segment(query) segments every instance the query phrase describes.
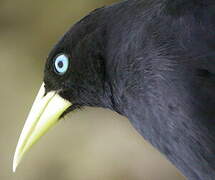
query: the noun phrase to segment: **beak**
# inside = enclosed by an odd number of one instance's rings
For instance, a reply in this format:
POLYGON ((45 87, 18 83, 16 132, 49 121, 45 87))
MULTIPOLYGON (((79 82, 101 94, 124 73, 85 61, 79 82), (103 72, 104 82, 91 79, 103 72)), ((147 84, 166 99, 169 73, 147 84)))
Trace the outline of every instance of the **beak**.
POLYGON ((60 117, 66 109, 68 109, 72 104, 68 101, 59 96, 55 91, 50 92, 45 95, 45 90, 44 83, 43 83, 36 98, 31 110, 26 121, 18 142, 15 153, 13 161, 13 172, 15 172, 17 167, 21 160, 24 154, 30 149, 32 145, 36 143, 40 137, 44 135, 49 129, 57 123, 60 117))

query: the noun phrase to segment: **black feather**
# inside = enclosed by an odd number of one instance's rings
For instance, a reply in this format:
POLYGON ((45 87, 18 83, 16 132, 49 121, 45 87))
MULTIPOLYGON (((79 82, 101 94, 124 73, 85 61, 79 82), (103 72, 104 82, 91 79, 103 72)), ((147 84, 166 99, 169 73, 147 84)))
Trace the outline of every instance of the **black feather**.
POLYGON ((74 104, 78 107, 85 106, 92 106, 109 108, 127 117, 142 136, 163 153, 189 180, 215 180, 215 60, 215 2, 211 0, 129 0, 95 10, 71 28, 56 45, 51 52, 47 61, 44 78, 47 92, 54 89, 60 91, 60 95, 74 104), (70 71, 63 76, 57 76, 53 70, 53 58, 60 53, 65 53, 69 55, 71 60, 70 71))

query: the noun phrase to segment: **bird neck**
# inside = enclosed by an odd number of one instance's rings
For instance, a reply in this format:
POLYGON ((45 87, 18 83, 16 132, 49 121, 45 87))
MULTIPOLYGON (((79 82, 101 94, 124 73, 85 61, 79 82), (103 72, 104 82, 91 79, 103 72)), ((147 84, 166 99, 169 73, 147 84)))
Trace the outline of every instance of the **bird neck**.
POLYGON ((190 106, 195 106, 195 104, 191 104, 192 100, 183 88, 178 87, 176 82, 172 87, 163 84, 161 80, 157 81, 157 80, 150 79, 146 87, 143 82, 138 88, 137 83, 133 80, 129 87, 128 84, 117 88, 116 84, 120 85, 120 83, 115 83, 111 90, 112 92, 111 100, 112 104, 111 110, 112 109, 127 117, 138 132, 155 147, 161 152, 190 180, 204 180, 202 179, 212 180, 215 175, 215 160, 213 156, 215 152, 214 142, 215 132, 214 126, 211 126, 211 117, 202 117, 204 112, 198 114, 198 115, 191 111, 190 106), (178 96, 173 95, 174 91, 178 93, 178 96), (154 85, 154 88, 150 88, 150 83, 154 85), (144 93, 141 89, 145 89, 144 93))

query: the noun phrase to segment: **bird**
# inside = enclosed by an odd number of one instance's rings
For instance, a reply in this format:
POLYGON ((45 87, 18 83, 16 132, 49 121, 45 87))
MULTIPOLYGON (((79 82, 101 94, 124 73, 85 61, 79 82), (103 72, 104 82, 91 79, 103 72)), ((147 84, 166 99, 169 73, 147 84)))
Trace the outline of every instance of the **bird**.
POLYGON ((76 23, 66 32, 52 49, 49 54, 45 64, 43 82, 20 136, 16 149, 13 162, 13 172, 27 151, 53 126, 65 115, 86 106, 106 108, 116 112, 126 117, 141 136, 149 142, 163 154, 189 180, 215 180, 215 174, 215 51, 215 2, 211 0, 123 0, 108 6, 101 7, 93 11, 76 23))

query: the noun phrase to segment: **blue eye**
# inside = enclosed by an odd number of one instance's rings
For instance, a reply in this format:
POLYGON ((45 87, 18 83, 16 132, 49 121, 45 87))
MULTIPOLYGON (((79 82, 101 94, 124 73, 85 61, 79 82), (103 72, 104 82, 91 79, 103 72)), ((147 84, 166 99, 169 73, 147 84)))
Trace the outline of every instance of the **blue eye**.
POLYGON ((62 55, 57 56, 54 62, 55 69, 56 73, 59 73, 57 74, 62 75, 66 73, 68 69, 69 65, 69 59, 66 55, 62 54, 62 55))

